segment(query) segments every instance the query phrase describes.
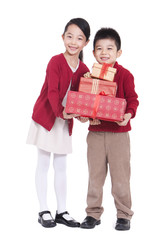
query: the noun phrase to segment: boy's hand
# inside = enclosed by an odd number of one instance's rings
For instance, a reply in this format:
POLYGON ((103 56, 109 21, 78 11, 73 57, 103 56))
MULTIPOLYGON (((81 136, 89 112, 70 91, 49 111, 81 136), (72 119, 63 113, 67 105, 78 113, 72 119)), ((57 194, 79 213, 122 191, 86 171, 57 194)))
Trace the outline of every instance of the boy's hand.
POLYGON ((68 114, 65 112, 65 108, 63 111, 63 118, 66 119, 72 119, 74 117, 79 117, 79 115, 75 114, 68 114))
POLYGON ((101 121, 98 119, 90 119, 89 122, 90 120, 90 125, 97 125, 101 124, 101 121))
POLYGON ((78 120, 83 123, 87 122, 89 119, 88 117, 83 117, 79 116, 81 117, 77 117, 78 120))
POLYGON ((92 73, 88 72, 83 75, 85 79, 86 78, 91 78, 91 74, 92 73))
POLYGON ((121 122, 115 122, 120 126, 126 126, 128 122, 132 116, 131 113, 128 113, 124 114, 124 120, 121 122))

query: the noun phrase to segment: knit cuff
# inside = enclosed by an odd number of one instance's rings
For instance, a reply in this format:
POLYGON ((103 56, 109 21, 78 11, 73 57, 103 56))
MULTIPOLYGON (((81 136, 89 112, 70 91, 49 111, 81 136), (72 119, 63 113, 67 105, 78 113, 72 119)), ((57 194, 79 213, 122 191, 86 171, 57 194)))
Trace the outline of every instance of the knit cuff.
POLYGON ((132 115, 131 118, 131 119, 135 117, 135 114, 133 110, 132 109, 128 109, 127 108, 126 113, 130 113, 132 115))
POLYGON ((64 120, 63 114, 64 108, 63 106, 62 106, 57 117, 59 117, 63 119, 64 120))

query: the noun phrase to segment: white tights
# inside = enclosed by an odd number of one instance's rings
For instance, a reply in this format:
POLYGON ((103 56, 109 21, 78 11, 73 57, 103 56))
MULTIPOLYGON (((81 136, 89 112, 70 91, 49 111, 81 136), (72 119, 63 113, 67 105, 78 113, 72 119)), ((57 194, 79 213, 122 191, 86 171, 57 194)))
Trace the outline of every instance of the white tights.
MULTIPOLYGON (((62 213, 62 212, 66 211, 66 197, 67 191, 66 170, 66 163, 67 155, 65 154, 54 154, 53 158, 54 176, 54 186, 56 195, 57 203, 57 209, 58 213, 62 213)), ((37 194, 40 206, 40 212, 43 211, 48 210, 47 199, 47 175, 50 163, 50 157, 51 153, 40 149, 38 149, 38 159, 35 177, 35 179, 37 194)), ((49 216, 46 215, 46 220, 49 216)))

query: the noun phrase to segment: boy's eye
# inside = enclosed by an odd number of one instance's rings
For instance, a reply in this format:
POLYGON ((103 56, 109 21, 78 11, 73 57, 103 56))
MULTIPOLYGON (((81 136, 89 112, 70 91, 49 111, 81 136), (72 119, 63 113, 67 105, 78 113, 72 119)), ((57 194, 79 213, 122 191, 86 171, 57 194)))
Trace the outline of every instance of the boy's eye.
POLYGON ((82 38, 78 38, 78 40, 82 41, 83 39, 82 38))
POLYGON ((101 50, 101 47, 98 47, 97 50, 101 50))
POLYGON ((108 50, 112 50, 111 46, 109 49, 108 47, 108 50))

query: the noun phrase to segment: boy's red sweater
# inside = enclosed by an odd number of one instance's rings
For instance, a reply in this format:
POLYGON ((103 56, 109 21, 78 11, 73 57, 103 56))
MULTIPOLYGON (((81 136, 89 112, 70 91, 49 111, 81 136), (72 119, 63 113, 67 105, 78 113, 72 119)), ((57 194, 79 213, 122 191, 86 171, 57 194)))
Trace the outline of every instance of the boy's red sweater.
MULTIPOLYGON (((137 93, 135 91, 134 78, 132 74, 126 69, 124 68, 116 62, 114 66, 117 70, 114 80, 117 84, 117 92, 116 97, 121 98, 125 98, 127 102, 126 114, 127 113, 131 113, 133 118, 135 117, 137 108, 139 104, 138 97, 137 93)), ((101 124, 99 125, 90 125, 89 128, 90 131, 94 131, 121 132, 126 132, 131 130, 130 120, 126 126, 120 126, 116 123, 107 121, 101 121, 101 124)))

